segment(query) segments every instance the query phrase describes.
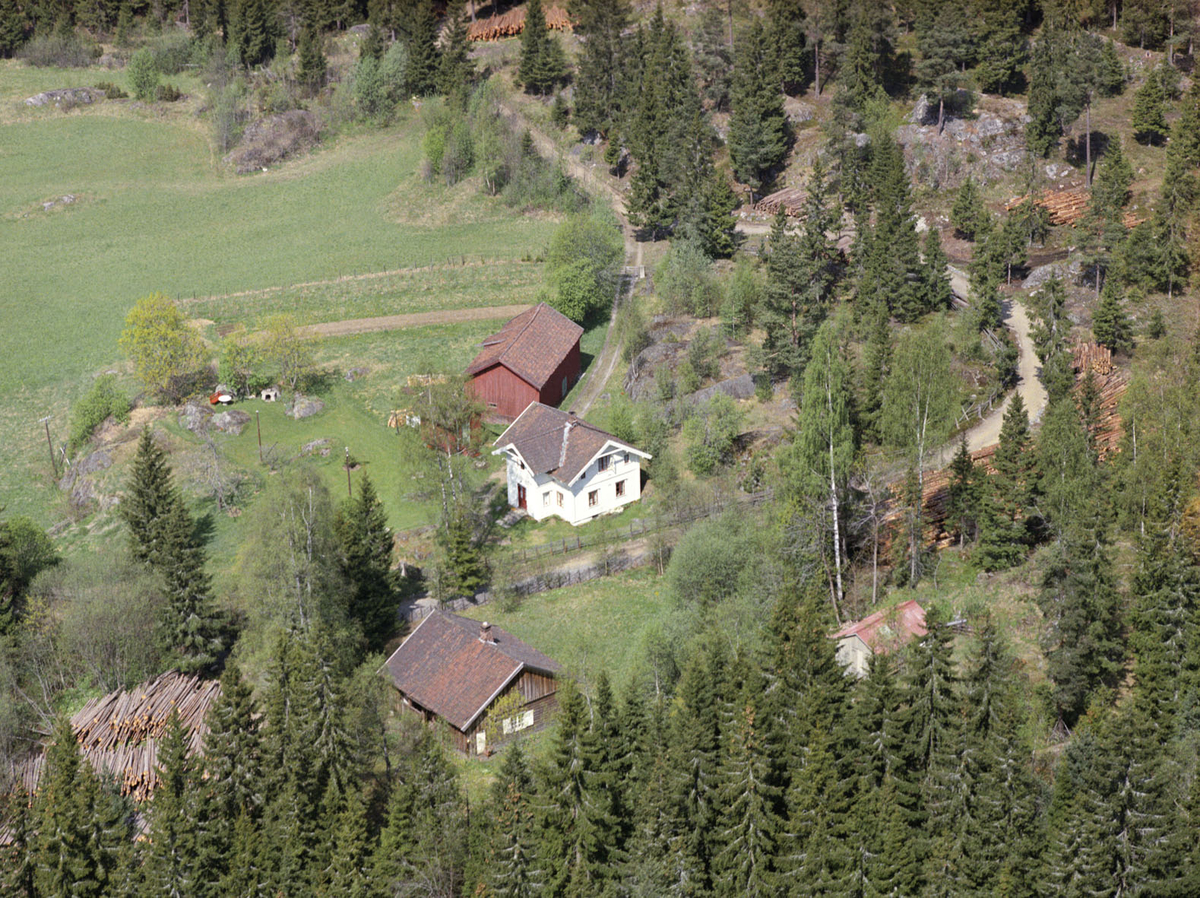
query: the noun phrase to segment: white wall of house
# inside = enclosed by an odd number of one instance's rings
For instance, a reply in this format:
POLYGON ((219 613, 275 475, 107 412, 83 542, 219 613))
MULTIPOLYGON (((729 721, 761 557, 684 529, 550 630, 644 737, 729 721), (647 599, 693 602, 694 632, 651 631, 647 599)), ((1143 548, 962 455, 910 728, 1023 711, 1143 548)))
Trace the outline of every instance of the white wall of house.
POLYGON ((857 635, 852 635, 838 640, 836 655, 836 660, 843 667, 846 674, 852 674, 859 678, 866 677, 869 671, 869 664, 872 651, 862 638, 857 635))
POLYGON ((508 502, 513 508, 519 505, 519 486, 525 487, 527 513, 538 521, 555 515, 576 526, 600 515, 614 512, 639 499, 641 487, 640 456, 622 449, 615 449, 601 455, 599 459, 592 461, 582 475, 569 487, 546 475, 536 475, 511 454, 507 453, 508 502))

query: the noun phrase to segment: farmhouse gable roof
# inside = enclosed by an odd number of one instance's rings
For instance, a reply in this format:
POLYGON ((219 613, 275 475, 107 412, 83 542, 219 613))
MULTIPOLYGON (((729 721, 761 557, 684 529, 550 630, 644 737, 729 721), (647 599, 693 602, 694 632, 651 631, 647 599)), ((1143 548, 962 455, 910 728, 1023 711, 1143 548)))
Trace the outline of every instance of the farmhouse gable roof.
POLYGON ((876 654, 883 653, 896 646, 905 644, 915 637, 926 636, 925 611, 916 600, 909 600, 896 606, 878 611, 860 620, 849 624, 834 634, 831 638, 838 639, 857 636, 876 654))
POLYGON ((498 364, 510 370, 538 390, 543 388, 560 364, 579 340, 584 329, 546 304, 540 303, 507 322, 500 331, 486 338, 480 352, 467 368, 467 374, 474 376, 498 364))
POLYGON ((506 686, 527 667, 551 675, 562 669, 560 664, 498 627, 490 626, 485 640, 480 622, 436 610, 425 618, 388 659, 385 666, 396 688, 422 707, 440 716, 461 731, 467 730, 506 686))
POLYGON ((533 401, 495 442, 496 453, 513 450, 535 474, 548 474, 558 481, 569 485, 584 473, 593 460, 610 446, 615 450, 624 450, 647 459, 651 456, 570 413, 533 401))

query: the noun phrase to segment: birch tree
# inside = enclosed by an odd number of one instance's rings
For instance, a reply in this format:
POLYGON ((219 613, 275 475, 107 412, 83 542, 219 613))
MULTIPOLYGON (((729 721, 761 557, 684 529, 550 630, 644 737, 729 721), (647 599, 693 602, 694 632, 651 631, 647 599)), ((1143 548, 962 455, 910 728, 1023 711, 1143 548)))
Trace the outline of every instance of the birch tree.
POLYGON ((854 459, 855 435, 851 422, 852 374, 845 353, 844 327, 841 318, 827 320, 818 330, 812 346, 812 358, 805 370, 799 430, 795 437, 796 474, 805 483, 805 492, 824 497, 830 511, 834 560, 834 589, 831 596, 837 617, 844 592, 842 573, 845 526, 843 522, 847 486, 854 459))

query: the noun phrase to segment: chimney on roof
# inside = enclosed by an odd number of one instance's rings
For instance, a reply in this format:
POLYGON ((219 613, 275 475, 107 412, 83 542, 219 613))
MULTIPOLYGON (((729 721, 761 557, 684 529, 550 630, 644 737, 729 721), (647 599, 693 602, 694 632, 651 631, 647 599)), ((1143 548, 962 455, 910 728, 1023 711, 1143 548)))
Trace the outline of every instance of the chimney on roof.
POLYGON ((494 644, 495 642, 491 632, 491 624, 487 621, 483 621, 480 626, 480 641, 486 644, 494 644))

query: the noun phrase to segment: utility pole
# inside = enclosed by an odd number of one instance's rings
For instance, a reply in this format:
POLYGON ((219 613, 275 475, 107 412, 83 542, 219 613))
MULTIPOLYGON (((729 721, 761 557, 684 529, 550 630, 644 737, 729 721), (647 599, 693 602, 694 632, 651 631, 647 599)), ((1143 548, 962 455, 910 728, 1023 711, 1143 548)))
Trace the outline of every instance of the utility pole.
POLYGON ((47 416, 38 421, 44 425, 51 464, 55 480, 59 479, 57 464, 54 453, 52 441, 49 429, 48 423, 52 416, 47 416))
POLYGON ((256 410, 255 417, 256 415, 256 423, 258 446, 258 453, 260 465, 261 465, 263 460, 262 455, 261 423, 260 418, 260 410, 256 410))
POLYGON ((349 448, 348 445, 345 449, 345 465, 347 476, 347 486, 348 498, 352 498, 351 483, 351 472, 349 448))

